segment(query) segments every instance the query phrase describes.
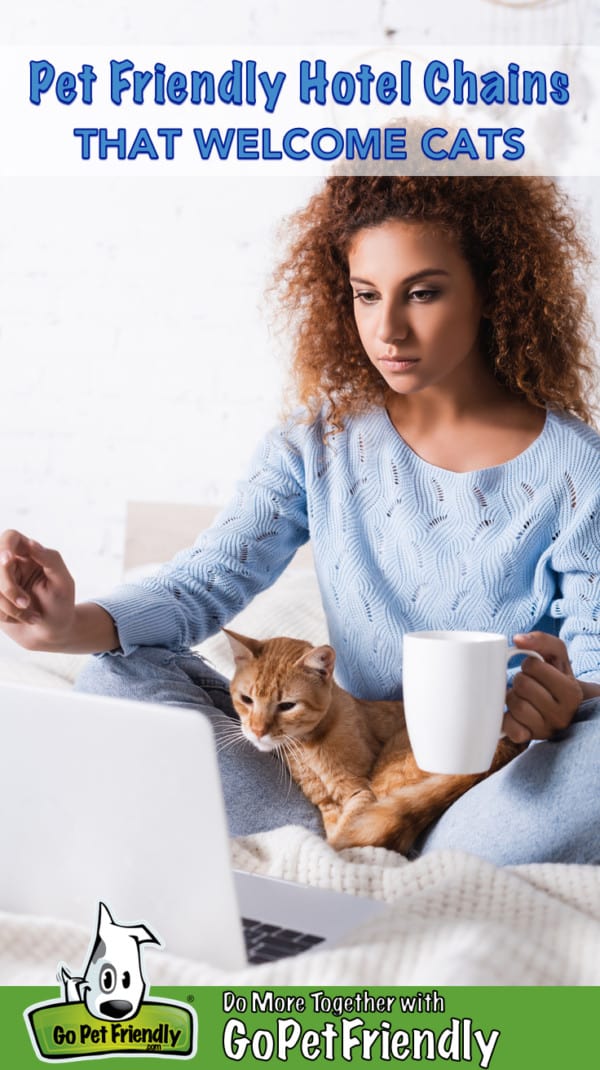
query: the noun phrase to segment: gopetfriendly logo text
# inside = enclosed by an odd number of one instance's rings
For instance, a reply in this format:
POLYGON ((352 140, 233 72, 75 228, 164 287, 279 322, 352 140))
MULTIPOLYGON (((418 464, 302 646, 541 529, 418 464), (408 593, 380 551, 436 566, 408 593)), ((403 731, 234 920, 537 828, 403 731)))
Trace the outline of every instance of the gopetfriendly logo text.
POLYGON ((59 964, 58 975, 63 987, 63 1000, 39 1004, 26 1009, 25 1018, 35 1052, 40 1060, 53 1062, 113 1055, 144 1055, 192 1057, 196 1049, 196 1018, 192 1008, 174 1001, 145 999, 148 988, 142 969, 141 946, 147 942, 161 946, 160 940, 145 924, 123 925, 114 921, 107 906, 100 902, 96 932, 82 976, 72 976, 64 964, 59 964))

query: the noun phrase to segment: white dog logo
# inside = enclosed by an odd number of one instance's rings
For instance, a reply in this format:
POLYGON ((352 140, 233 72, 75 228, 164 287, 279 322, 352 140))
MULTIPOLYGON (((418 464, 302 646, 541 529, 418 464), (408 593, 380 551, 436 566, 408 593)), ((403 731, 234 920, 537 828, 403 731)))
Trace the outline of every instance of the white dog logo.
POLYGON ((136 1016, 147 989, 147 984, 142 973, 140 944, 148 942, 161 946, 161 941, 143 924, 132 926, 120 925, 114 921, 106 905, 100 902, 97 932, 83 976, 73 977, 64 965, 59 966, 59 979, 63 982, 65 1003, 83 1002, 93 1017, 106 1020, 124 1020, 136 1016))

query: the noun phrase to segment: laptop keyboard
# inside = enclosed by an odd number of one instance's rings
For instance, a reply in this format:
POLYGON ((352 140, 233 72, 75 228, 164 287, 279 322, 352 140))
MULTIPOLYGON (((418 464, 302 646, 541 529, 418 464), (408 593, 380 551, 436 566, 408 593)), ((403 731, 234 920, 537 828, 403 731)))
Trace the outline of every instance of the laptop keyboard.
POLYGON ((249 963, 258 964, 273 961, 298 954, 324 941, 324 937, 277 926, 253 919, 242 918, 243 931, 249 963))

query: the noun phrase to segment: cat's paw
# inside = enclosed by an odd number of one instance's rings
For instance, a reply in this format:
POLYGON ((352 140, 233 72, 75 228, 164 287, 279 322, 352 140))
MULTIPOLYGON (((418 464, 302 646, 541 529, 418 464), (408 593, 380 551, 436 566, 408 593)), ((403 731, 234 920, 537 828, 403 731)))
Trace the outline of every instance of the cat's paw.
POLYGON ((391 832, 397 825, 396 813, 397 805, 389 800, 379 802, 370 790, 364 790, 351 797, 345 805, 331 836, 328 835, 328 842, 338 850, 349 847, 362 846, 385 846, 391 832))
POLYGON ((331 843, 331 838, 334 834, 342 812, 341 807, 334 802, 319 806, 327 841, 331 843))

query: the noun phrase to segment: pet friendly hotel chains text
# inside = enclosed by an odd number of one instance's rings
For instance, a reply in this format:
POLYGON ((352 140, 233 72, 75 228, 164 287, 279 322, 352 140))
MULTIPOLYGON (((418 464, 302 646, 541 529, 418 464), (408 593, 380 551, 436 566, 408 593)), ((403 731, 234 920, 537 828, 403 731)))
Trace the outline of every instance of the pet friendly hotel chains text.
MULTIPOLYGON (((493 1029, 487 1036, 475 1027, 472 1019, 451 1018, 449 1024, 437 1033, 431 1028, 399 1029, 383 1018, 372 1028, 360 1017, 346 1018, 347 1013, 390 1013, 395 1009, 404 1014, 445 1012, 445 1000, 435 991, 412 995, 371 995, 366 989, 353 995, 329 995, 322 991, 308 993, 314 1013, 331 1014, 338 1021, 325 1021, 321 1029, 305 1028, 296 1017, 279 1018, 267 1028, 254 1028, 239 1018, 229 1017, 223 1032, 223 1051, 227 1058, 240 1062, 247 1056, 249 1062, 277 1060, 285 1062, 293 1051, 312 1061, 321 1058, 329 1062, 358 1060, 397 1061, 431 1061, 437 1058, 454 1062, 474 1062, 485 1070, 490 1065, 501 1031, 493 1029)), ((250 992, 250 999, 233 991, 223 992, 223 1009, 226 1014, 251 1012, 301 1015, 308 1009, 305 996, 282 996, 266 990, 250 992)))

